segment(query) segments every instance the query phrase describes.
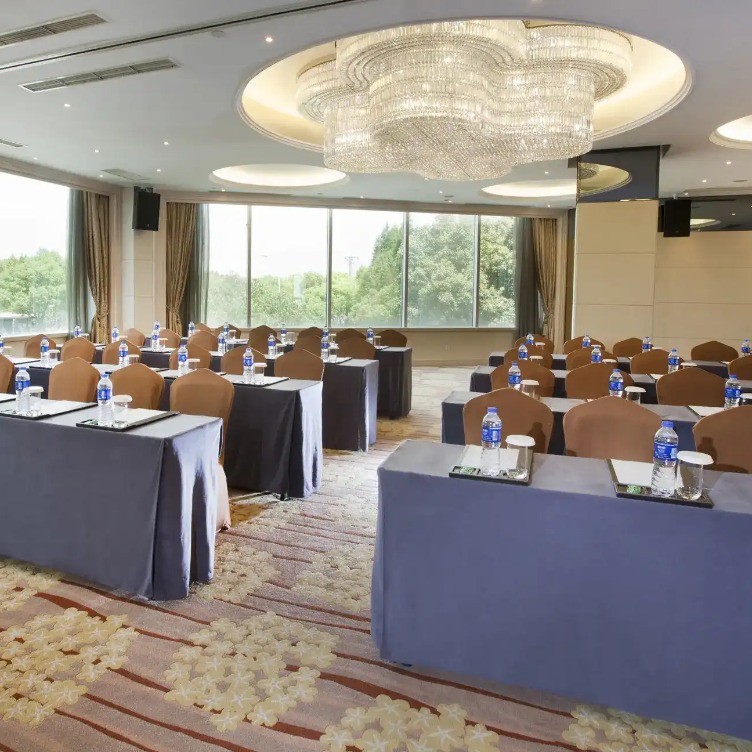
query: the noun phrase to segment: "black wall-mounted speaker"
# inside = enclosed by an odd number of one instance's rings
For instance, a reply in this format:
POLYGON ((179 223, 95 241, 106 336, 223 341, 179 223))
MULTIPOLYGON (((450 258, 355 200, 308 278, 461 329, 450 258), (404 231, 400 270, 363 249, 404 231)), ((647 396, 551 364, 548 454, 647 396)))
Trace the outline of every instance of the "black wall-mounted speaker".
POLYGON ((663 233, 664 237, 689 237, 691 228, 690 221, 692 204, 690 200, 674 199, 665 201, 663 208, 663 233))
POLYGON ((132 229, 137 230, 157 231, 159 227, 160 203, 161 196, 157 193, 136 187, 134 191, 133 216, 132 229))

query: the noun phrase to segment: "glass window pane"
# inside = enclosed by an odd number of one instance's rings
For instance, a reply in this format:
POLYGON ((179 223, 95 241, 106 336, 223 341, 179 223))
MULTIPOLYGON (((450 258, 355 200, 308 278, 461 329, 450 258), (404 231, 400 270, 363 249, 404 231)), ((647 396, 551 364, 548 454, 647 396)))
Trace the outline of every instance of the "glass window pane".
POLYGON ((392 327, 401 325, 403 245, 403 214, 396 212, 357 210, 333 210, 332 263, 332 289, 331 322, 333 327, 392 327))
POLYGON ((468 215, 409 213, 408 327, 473 327, 473 318, 474 236, 475 217, 468 215))
POLYGON ((327 226, 327 209, 310 208, 254 206, 252 210, 251 231, 251 319, 253 327, 264 324, 277 328, 283 323, 291 327, 323 326, 326 322, 327 226))
POLYGON ((226 321, 237 326, 247 326, 247 207, 242 205, 220 204, 211 204, 209 211, 209 244, 210 266, 208 290, 208 308, 206 325, 218 326, 226 321))
POLYGON ((67 297, 67 232, 70 189, 63 186, 0 172, 0 332, 5 335, 47 332, 68 332, 67 297))
POLYGON ((516 252, 516 221, 514 217, 492 216, 481 216, 480 239, 479 319, 479 326, 509 328, 516 327, 515 294, 516 252))

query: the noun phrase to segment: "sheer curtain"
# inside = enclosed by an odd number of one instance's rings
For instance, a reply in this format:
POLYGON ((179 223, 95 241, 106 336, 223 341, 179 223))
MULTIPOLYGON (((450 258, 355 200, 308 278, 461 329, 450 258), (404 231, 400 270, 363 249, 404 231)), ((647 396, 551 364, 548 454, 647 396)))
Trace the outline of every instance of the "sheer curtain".
POLYGON ((91 342, 109 342, 110 314, 110 241, 109 196, 88 192, 83 192, 84 240, 84 259, 89 286, 95 307, 95 312, 91 326, 91 342))
POLYGON ((182 334, 182 323, 180 313, 189 274, 190 264, 196 242, 196 232, 198 208, 196 204, 167 202, 166 267, 167 278, 166 287, 167 328, 182 334))
POLYGON ((517 274, 517 294, 516 298, 517 318, 517 336, 521 337, 529 333, 538 333, 539 322, 536 277, 536 263, 534 243, 533 222, 530 218, 518 218, 517 223, 517 262, 516 266, 517 274))
POLYGON ((190 261, 185 291, 180 309, 181 320, 184 324, 190 321, 206 323, 208 304, 209 250, 209 205, 203 204, 198 206, 196 217, 195 242, 193 251, 190 261))
POLYGON ((554 320, 556 285, 557 246, 557 220, 552 218, 534 218, 532 222, 532 230, 537 281, 543 312, 543 329, 541 333, 550 338, 554 328, 554 320))

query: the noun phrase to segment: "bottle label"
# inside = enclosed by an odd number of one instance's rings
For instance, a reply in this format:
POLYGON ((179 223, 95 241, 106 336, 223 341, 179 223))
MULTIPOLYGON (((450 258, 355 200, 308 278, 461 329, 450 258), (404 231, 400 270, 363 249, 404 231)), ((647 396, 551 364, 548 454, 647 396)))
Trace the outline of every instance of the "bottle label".
POLYGON ((592 363, 597 363, 602 362, 602 355, 594 353, 591 358, 592 363))
POLYGON ((651 348, 651 344, 649 343, 643 343, 642 347, 643 351, 649 351, 651 348))
POLYGON ((527 351, 520 351, 518 354, 519 359, 522 360, 526 360, 528 359, 528 355, 527 351))
POLYGON ((109 387, 101 387, 103 388, 98 388, 97 393, 97 399, 100 401, 110 401, 112 397, 112 389, 109 387))
POLYGON ((20 392, 27 388, 29 384, 29 382, 24 380, 16 380, 15 383, 15 390, 16 392, 20 392))
POLYGON ((678 366, 679 364, 678 357, 670 357, 668 361, 669 365, 672 366, 678 366))
POLYGON ((661 441, 656 441, 654 445, 654 458, 657 460, 676 460, 678 453, 678 446, 673 444, 661 441))
POLYGON ((500 444, 501 442, 501 426, 484 426, 482 429, 482 439, 483 443, 500 444))
POLYGON ((509 374, 508 379, 508 384, 511 386, 516 386, 521 384, 521 374, 509 374))
POLYGON ((735 388, 737 387, 726 387, 725 392, 725 396, 727 400, 741 400, 741 387, 735 388))
POLYGON ((620 392, 624 389, 623 381, 617 380, 610 380, 609 385, 609 391, 616 391, 620 392))
POLYGON ((253 368, 254 362, 252 357, 248 358, 244 357, 243 362, 243 367, 246 368, 253 368))
POLYGON ((188 354, 186 353, 179 353, 178 358, 179 363, 183 363, 187 362, 188 358, 188 354))

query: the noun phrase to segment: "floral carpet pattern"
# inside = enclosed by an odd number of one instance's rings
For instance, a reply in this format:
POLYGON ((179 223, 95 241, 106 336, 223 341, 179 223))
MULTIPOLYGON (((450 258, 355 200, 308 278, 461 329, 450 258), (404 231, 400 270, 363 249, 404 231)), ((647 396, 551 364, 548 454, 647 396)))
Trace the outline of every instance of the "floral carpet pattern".
POLYGON ((190 597, 180 602, 147 603, 56 573, 0 558, 0 752, 416 752, 543 752, 549 750, 596 752, 752 752, 752 743, 609 709, 585 706, 573 700, 462 677, 432 674, 381 662, 370 636, 370 575, 376 527, 377 467, 406 438, 439 439, 441 398, 468 382, 468 368, 423 368, 414 370, 412 414, 404 420, 378 422, 378 442, 368 453, 326 452, 323 488, 310 499, 281 501, 266 495, 234 495, 232 529, 218 536, 214 583, 194 587, 190 597))

